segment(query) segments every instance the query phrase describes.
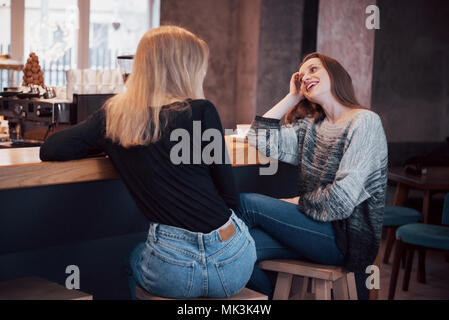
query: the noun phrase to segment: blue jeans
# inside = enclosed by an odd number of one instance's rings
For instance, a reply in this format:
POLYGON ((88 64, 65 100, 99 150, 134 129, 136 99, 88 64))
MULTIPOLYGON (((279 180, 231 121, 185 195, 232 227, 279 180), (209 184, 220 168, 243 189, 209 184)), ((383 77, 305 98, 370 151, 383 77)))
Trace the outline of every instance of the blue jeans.
POLYGON ((232 296, 244 288, 251 276, 256 259, 256 253, 254 241, 249 232, 247 227, 233 212, 230 219, 222 228, 233 222, 236 231, 234 235, 223 242, 218 229, 207 234, 191 232, 184 229, 155 223, 151 223, 147 241, 136 246, 130 257, 130 266, 129 282, 132 298, 135 299, 135 293, 136 283, 154 295, 172 298, 186 298, 207 297, 222 298, 232 296))
MULTIPOLYGON (((334 232, 330 222, 322 223, 309 218, 298 210, 296 205, 285 201, 254 193, 240 194, 240 204, 236 213, 248 226, 256 244, 257 256, 257 262, 270 259, 304 259, 323 264, 336 265, 342 265, 344 261, 344 256, 338 248, 336 244, 334 232)), ((253 273, 247 287, 272 297, 273 292, 272 282, 265 272, 259 268, 256 263, 253 273)))

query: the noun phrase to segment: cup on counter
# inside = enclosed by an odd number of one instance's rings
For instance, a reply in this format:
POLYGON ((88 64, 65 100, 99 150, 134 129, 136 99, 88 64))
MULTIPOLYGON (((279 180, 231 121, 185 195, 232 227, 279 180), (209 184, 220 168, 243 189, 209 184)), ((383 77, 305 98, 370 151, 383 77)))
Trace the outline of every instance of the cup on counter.
POLYGON ((247 134, 251 126, 251 124, 237 124, 237 135, 240 136, 245 137, 247 134))

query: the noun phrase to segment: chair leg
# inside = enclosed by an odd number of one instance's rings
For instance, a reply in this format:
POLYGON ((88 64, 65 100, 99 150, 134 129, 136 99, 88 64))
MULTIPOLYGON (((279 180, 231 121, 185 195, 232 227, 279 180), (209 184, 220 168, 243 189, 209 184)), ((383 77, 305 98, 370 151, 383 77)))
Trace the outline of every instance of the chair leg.
POLYGON ((426 251, 424 248, 420 248, 418 251, 418 266, 417 281, 424 284, 426 283, 425 266, 425 259, 426 251))
POLYGON ((406 265, 407 256, 407 252, 408 251, 404 250, 401 258, 401 265, 402 269, 405 269, 406 265))
POLYGON ((316 285, 315 283, 316 293, 316 300, 331 300, 331 281, 327 280, 317 279, 315 279, 316 285))
POLYGON ((413 264, 414 248, 410 246, 406 246, 407 258, 407 262, 405 271, 404 275, 403 284, 403 289, 404 291, 408 291, 409 284, 412 266, 413 264))
POLYGON ((393 300, 394 298, 396 287, 397 281, 400 265, 400 261, 404 250, 404 246, 401 240, 397 239, 395 243, 395 251, 390 282, 388 298, 389 300, 393 300))
POLYGON ((275 289, 273 297, 273 300, 288 300, 291 288, 293 275, 285 273, 279 272, 277 278, 275 289))
POLYGON ((388 264, 391 253, 395 240, 396 227, 386 227, 387 235, 386 243, 383 260, 383 263, 388 264))

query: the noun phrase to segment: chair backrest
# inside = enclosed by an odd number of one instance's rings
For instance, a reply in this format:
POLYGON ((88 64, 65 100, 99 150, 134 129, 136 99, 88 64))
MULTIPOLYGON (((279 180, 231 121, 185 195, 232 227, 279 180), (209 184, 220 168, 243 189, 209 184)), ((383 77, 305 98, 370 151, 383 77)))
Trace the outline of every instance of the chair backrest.
POLYGON ((447 194, 446 194, 444 202, 442 218, 442 224, 445 225, 449 225, 449 193, 447 194))

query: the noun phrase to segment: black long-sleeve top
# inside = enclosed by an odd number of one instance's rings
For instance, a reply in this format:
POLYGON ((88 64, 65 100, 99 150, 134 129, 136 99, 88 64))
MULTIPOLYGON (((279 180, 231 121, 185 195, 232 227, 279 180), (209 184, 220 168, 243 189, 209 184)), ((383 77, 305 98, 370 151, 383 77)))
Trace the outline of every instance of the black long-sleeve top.
MULTIPOLYGON (((226 160, 227 154, 221 121, 214 105, 206 100, 189 100, 184 103, 190 104, 181 111, 172 109, 173 105, 163 107, 161 113, 161 122, 168 121, 159 141, 148 145, 125 148, 105 137, 106 118, 104 109, 100 109, 80 124, 54 134, 40 147, 40 158, 44 161, 61 161, 78 159, 103 152, 109 157, 141 211, 150 221, 182 228, 195 232, 207 233, 225 224, 231 213, 229 209, 238 207, 239 196, 236 189, 231 165, 226 160), (197 147, 194 151, 193 135, 194 121, 201 121, 201 137, 205 130, 213 128, 221 131, 220 144, 212 138, 213 145, 221 147, 222 156, 221 161, 206 165, 202 156, 198 165, 199 151, 197 147), (177 128, 188 131, 190 151, 190 162, 173 165, 170 156, 171 149, 182 140, 170 141, 170 133, 177 128)), ((201 152, 208 146, 206 154, 216 155, 214 151, 210 152, 211 141, 200 142, 201 152)), ((200 122, 196 122, 197 128, 200 122)))

